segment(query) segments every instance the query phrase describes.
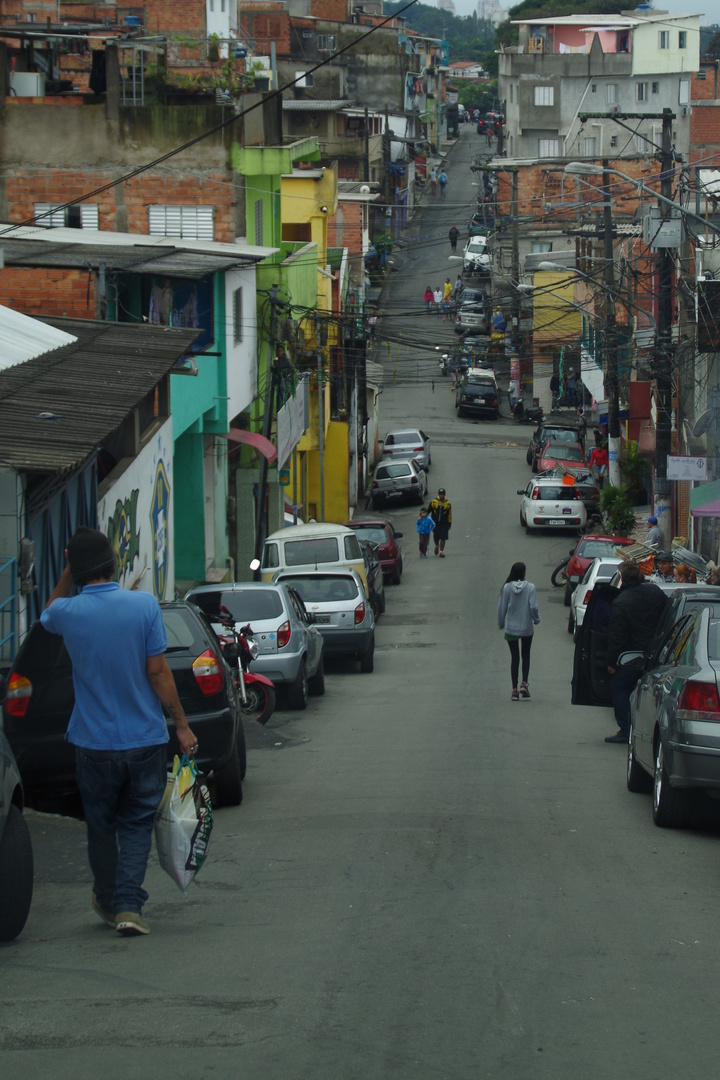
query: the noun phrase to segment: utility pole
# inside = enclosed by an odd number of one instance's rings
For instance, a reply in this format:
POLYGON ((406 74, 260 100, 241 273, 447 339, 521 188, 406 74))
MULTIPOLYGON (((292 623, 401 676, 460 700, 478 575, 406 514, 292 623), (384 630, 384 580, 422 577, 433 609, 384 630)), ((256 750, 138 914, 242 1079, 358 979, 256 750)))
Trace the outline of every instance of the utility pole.
MULTIPOLYGON (((270 318, 268 348, 268 357, 266 373, 264 411, 262 433, 268 439, 270 434, 276 386, 276 369, 274 357, 277 295, 277 285, 274 284, 271 289, 270 302, 270 318)), ((254 560, 260 560, 265 533, 267 514, 268 461, 265 455, 261 455, 258 488, 255 530, 254 560)), ((260 569, 254 572, 255 581, 260 579, 260 569)))
MULTIPOLYGON (((657 485, 656 496, 660 496, 660 502, 668 502, 669 488, 667 482, 667 471, 668 457, 671 451, 671 422, 673 355, 672 338, 672 300, 674 261, 672 248, 662 247, 660 251, 659 271, 658 334, 656 357, 656 380, 658 403, 655 464, 657 485)), ((673 179, 672 134, 672 110, 665 108, 662 117, 661 192, 663 199, 671 200, 673 179)), ((670 208, 667 202, 659 200, 661 223, 670 216, 670 208)))
POLYGON ((511 279, 513 283, 512 297, 513 313, 512 311, 513 344, 520 357, 520 384, 518 388, 522 395, 522 388, 524 353, 520 351, 521 337, 520 329, 521 313, 521 300, 519 287, 520 277, 519 240, 519 222, 518 218, 519 206, 518 183, 518 168, 514 166, 511 170, 511 219, 512 223, 511 274, 511 279))
POLYGON ((324 447, 324 392, 323 363, 321 333, 321 319, 317 310, 315 319, 316 335, 316 349, 318 392, 318 430, 319 452, 320 478, 320 522, 325 520, 324 447))
POLYGON ((603 158, 604 275, 605 279, 604 304, 605 327, 604 334, 604 362, 608 412, 608 450, 609 462, 608 477, 610 485, 619 486, 621 482, 619 457, 621 442, 619 412, 619 391, 618 346, 615 315, 615 299, 613 232, 613 220, 610 183, 609 160, 603 158))

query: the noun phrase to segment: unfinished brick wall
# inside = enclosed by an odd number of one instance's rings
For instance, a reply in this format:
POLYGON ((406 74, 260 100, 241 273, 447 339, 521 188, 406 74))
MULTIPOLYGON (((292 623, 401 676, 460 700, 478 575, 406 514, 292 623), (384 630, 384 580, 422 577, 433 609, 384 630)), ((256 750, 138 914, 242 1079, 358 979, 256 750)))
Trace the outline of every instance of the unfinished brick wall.
POLYGON ((357 255, 362 253, 362 213, 363 203, 346 201, 339 201, 337 214, 328 220, 328 248, 347 248, 350 255, 357 255))
MULTIPOLYGON (((148 230, 148 205, 211 205, 214 209, 214 240, 231 243, 235 237, 233 209, 234 201, 232 173, 228 171, 201 174, 176 172, 159 173, 144 173, 87 201, 98 204, 99 228, 103 230, 146 234, 148 230)), ((37 203, 63 204, 112 181, 119 172, 101 171, 92 172, 55 169, 40 171, 12 171, 6 178, 9 221, 18 223, 32 219, 37 203)))
POLYGON ((95 306, 95 288, 93 276, 88 271, 10 266, 5 266, 0 277, 0 304, 30 315, 62 316, 91 319, 98 317, 95 306))

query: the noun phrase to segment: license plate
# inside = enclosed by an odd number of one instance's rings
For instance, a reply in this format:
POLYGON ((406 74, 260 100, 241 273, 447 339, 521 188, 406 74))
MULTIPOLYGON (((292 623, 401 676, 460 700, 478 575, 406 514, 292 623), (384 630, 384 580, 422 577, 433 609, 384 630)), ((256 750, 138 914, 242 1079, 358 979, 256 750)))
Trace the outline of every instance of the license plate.
POLYGON ((330 623, 330 615, 326 614, 315 614, 315 623, 322 625, 330 623))
POLYGON ((548 519, 548 526, 560 526, 566 523, 561 519, 548 519))

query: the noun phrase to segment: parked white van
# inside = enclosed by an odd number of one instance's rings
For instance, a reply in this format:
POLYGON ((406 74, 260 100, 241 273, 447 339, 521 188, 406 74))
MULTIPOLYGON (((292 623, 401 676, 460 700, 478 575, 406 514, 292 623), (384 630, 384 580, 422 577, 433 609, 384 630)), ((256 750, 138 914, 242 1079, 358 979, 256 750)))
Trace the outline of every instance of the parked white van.
POLYGON ((278 570, 352 568, 358 572, 367 591, 367 581, 364 559, 355 531, 345 526, 331 523, 317 522, 283 528, 268 536, 264 544, 261 565, 261 580, 270 582, 278 570))

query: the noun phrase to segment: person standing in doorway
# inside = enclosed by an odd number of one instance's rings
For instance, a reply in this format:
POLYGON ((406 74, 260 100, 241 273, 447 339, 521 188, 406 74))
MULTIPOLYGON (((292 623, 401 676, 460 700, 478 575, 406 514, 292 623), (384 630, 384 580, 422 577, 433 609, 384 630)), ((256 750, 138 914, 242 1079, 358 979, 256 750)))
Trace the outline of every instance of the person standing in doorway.
POLYGON ((511 701, 530 697, 528 683, 531 648, 535 626, 541 622, 536 593, 535 586, 526 580, 526 565, 522 562, 517 562, 512 565, 499 597, 497 616, 499 629, 504 631, 504 635, 509 647, 511 656, 511 701), (522 680, 518 689, 518 678, 522 660, 522 680))
POLYGON ((438 178, 440 186, 441 196, 445 195, 448 182, 448 178, 446 173, 444 169, 440 172, 438 178))
POLYGON ((435 523, 433 534, 435 544, 434 553, 440 557, 445 558, 445 545, 448 538, 452 522, 452 509, 444 488, 439 488, 437 497, 430 503, 429 511, 435 523))
POLYGON ((88 855, 94 881, 91 907, 104 922, 122 935, 146 935, 150 930, 141 913, 148 896, 143 886, 152 840, 154 817, 166 787, 168 730, 163 707, 174 723, 176 737, 183 754, 195 754, 198 746, 179 699, 174 679, 165 657, 166 635, 160 606, 154 596, 146 592, 121 589, 114 580, 115 562, 111 544, 102 532, 82 527, 71 537, 66 551, 67 565, 40 618, 45 630, 62 636, 72 663, 75 701, 66 737, 76 748, 76 774, 87 826, 88 855), (73 586, 81 590, 74 597, 73 586))
POLYGON ((457 242, 460 234, 458 229, 454 224, 450 229, 448 235, 450 241, 451 247, 451 251, 453 254, 456 253, 457 246, 457 242))

